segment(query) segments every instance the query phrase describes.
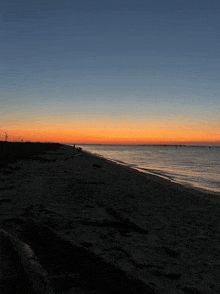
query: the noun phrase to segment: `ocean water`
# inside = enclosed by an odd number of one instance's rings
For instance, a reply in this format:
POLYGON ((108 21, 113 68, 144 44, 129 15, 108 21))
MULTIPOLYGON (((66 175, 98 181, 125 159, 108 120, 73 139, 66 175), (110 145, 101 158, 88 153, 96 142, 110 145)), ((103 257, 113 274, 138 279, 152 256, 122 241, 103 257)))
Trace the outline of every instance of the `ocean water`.
POLYGON ((80 147, 84 150, 117 162, 117 163, 124 164, 144 172, 156 174, 187 186, 190 186, 199 189, 205 189, 211 193, 220 193, 220 147, 213 147, 211 148, 203 146, 165 146, 159 145, 155 146, 123 145, 78 145, 75 147, 80 147))

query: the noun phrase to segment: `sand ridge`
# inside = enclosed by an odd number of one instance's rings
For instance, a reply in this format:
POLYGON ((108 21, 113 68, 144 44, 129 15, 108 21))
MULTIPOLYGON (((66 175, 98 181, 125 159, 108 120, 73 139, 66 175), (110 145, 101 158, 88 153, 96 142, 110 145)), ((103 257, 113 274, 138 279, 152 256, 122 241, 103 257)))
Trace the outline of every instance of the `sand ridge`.
POLYGON ((22 225, 26 220, 31 219, 40 225, 45 225, 74 243, 79 245, 100 257, 105 261, 152 288, 157 293, 220 293, 220 284, 219 280, 220 268, 219 256, 220 252, 220 204, 217 198, 197 191, 191 190, 162 179, 133 170, 85 152, 79 152, 74 148, 63 145, 60 150, 47 153, 27 161, 21 161, 10 165, 5 169, 1 169, 2 184, 0 193, 1 215, 0 219, 1 227, 10 233, 21 238, 22 232, 22 225))

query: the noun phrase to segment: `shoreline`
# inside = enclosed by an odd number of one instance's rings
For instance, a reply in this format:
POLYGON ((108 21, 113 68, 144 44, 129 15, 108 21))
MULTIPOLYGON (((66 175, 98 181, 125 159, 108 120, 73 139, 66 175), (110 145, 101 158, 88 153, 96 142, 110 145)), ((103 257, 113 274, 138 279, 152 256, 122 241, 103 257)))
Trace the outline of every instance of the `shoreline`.
MULTIPOLYGON (((121 161, 116 159, 113 159, 103 156, 102 155, 90 152, 91 151, 84 150, 84 152, 87 152, 92 155, 95 156, 99 157, 104 158, 109 161, 114 162, 117 164, 139 171, 139 172, 148 174, 153 175, 158 177, 172 182, 172 183, 179 184, 184 187, 198 191, 203 193, 212 195, 220 198, 220 191, 216 191, 215 189, 208 188, 200 186, 196 186, 192 183, 191 182, 187 182, 175 180, 170 176, 165 174, 164 175, 156 172, 151 171, 150 169, 138 167, 138 166, 133 164, 133 165, 126 162, 121 161)), ((68 145, 66 146, 72 146, 70 145, 66 144, 68 145)), ((206 146, 202 146, 203 147, 208 147, 206 146)), ((198 147, 202 147, 200 146, 198 146, 198 147)), ((158 146, 160 145, 155 145, 158 146)))
POLYGON ((95 157, 101 158, 118 165, 123 166, 132 170, 134 170, 144 174, 158 178, 158 180, 162 180, 167 181, 174 184, 174 185, 178 185, 181 188, 185 188, 192 192, 194 194, 198 194, 200 191, 205 196, 207 197, 212 196, 214 200, 215 199, 220 201, 220 192, 202 187, 197 187, 190 183, 173 180, 172 177, 160 174, 155 172, 151 172, 150 170, 146 169, 144 170, 135 165, 135 166, 128 163, 102 156, 103 155, 93 153, 89 151, 85 150, 82 151, 89 154, 92 156, 97 156, 95 157))
MULTIPOLYGON (((120 277, 122 290, 129 278, 130 283, 126 293, 136 293, 130 290, 138 285, 143 293, 156 294, 169 294, 173 293, 182 294, 194 293, 205 294, 217 294, 220 290, 219 274, 220 236, 219 232, 220 214, 220 202, 214 196, 191 189, 154 175, 143 173, 132 168, 115 163, 82 150, 81 152, 68 145, 60 145, 58 149, 45 152, 8 165, 8 167, 0 169, 0 173, 3 184, 0 191, 0 202, 1 212, 0 219, 1 229, 22 241, 31 247, 39 260, 39 264, 47 271, 49 280, 55 293, 69 294, 77 291, 77 287, 88 292, 84 287, 91 286, 98 291, 99 284, 93 284, 98 274, 93 273, 94 261, 100 270, 105 267, 107 272, 112 272, 120 277), (54 266, 58 261, 60 255, 61 260, 76 259, 72 252, 80 252, 79 265, 74 269, 70 264, 68 271, 64 273, 67 262, 54 266), (83 268, 79 271, 80 265, 85 263, 88 267, 88 279, 83 274, 83 268), (57 250, 52 244, 60 244, 57 250), (45 258, 51 258, 50 262, 46 262, 45 258), (37 246, 41 241, 41 247, 37 246), (69 255, 65 257, 66 251, 69 255)), ((111 282, 113 288, 112 292, 117 293, 117 282, 111 282)), ((111 287, 102 285, 107 289, 111 287)))

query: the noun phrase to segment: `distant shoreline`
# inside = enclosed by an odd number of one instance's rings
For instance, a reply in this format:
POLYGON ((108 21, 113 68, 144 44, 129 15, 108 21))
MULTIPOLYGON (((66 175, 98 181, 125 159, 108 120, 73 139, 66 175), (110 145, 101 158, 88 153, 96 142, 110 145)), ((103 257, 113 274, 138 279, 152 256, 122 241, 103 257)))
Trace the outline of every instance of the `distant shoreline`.
MULTIPOLYGON (((163 146, 168 147, 172 146, 177 147, 211 147, 220 147, 220 145, 218 142, 217 144, 219 145, 214 145, 217 143, 208 144, 204 145, 188 144, 98 144, 97 142, 97 144, 79 143, 75 143, 75 145, 94 145, 99 146, 99 145, 110 146, 163 146)), ((73 143, 62 143, 65 145, 74 145, 73 143)))

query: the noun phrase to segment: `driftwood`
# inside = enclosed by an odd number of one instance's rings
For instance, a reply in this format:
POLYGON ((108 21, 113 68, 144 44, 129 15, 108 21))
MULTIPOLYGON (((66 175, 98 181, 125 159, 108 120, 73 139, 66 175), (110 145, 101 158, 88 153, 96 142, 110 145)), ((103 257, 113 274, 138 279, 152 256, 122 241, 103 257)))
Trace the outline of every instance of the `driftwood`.
POLYGON ((40 264, 37 259, 31 247, 24 243, 19 240, 19 239, 12 235, 2 229, 0 229, 0 235, 1 239, 4 239, 8 241, 12 248, 16 251, 20 258, 23 267, 26 274, 28 278, 31 282, 34 290, 36 294, 54 294, 54 292, 50 284, 48 274, 40 264))

